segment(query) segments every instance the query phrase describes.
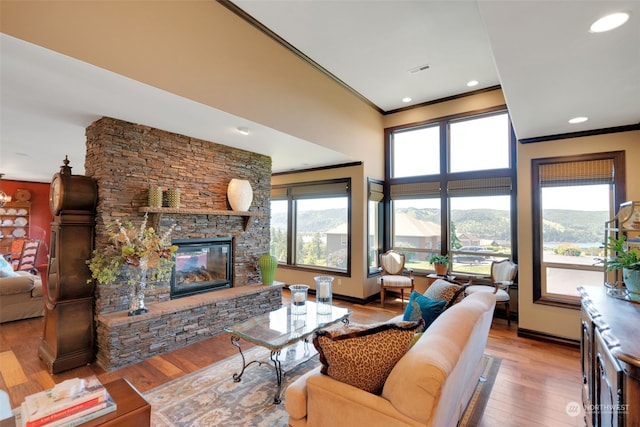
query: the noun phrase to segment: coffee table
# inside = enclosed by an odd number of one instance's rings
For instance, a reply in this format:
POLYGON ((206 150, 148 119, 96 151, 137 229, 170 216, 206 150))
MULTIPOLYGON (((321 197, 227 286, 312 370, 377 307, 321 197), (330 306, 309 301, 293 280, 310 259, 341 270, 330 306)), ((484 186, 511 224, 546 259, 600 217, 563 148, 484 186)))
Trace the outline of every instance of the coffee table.
POLYGON ((316 353, 315 349, 309 345, 308 338, 315 332, 341 322, 348 325, 351 310, 333 306, 331 314, 317 314, 317 304, 308 300, 306 314, 292 315, 290 306, 284 306, 279 309, 260 315, 234 325, 225 327, 225 331, 231 333, 231 343, 238 348, 242 359, 242 368, 240 372, 233 374, 233 381, 240 382, 246 368, 253 363, 260 365, 268 361, 253 360, 247 363, 240 344, 241 339, 270 350, 270 359, 275 370, 277 386, 274 401, 275 405, 281 403, 282 380, 287 371, 309 359, 316 353), (280 358, 282 350, 287 348, 284 360, 280 358))

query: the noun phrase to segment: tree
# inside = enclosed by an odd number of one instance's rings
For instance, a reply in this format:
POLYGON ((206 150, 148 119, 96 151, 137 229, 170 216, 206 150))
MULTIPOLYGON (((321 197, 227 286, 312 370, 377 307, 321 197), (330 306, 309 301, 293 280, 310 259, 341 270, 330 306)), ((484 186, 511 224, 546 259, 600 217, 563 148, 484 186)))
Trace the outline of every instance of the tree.
POLYGON ((451 221, 451 229, 450 234, 451 244, 451 248, 456 249, 458 249, 463 246, 457 235, 456 229, 456 225, 454 221, 451 221))

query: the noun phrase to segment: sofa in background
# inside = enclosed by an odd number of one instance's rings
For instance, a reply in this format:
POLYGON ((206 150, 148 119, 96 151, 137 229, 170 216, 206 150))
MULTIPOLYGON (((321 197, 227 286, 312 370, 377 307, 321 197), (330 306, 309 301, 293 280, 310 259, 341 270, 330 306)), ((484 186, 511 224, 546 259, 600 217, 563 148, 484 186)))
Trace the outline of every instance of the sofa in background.
MULTIPOLYGON (((480 293, 466 297, 440 314, 416 342, 397 362, 386 379, 380 395, 373 394, 320 373, 320 366, 290 384, 285 393, 285 403, 290 426, 335 426, 338 419, 341 425, 364 425, 368 427, 423 426, 443 427, 456 426, 466 407, 480 378, 483 362, 483 357, 495 307, 495 298, 492 294, 480 293)), ((391 321, 401 320, 401 315, 391 321)))
POLYGON ((25 271, 16 271, 14 276, 6 276, 0 277, 0 323, 42 316, 44 315, 44 298, 41 278, 37 275, 31 274, 25 271))

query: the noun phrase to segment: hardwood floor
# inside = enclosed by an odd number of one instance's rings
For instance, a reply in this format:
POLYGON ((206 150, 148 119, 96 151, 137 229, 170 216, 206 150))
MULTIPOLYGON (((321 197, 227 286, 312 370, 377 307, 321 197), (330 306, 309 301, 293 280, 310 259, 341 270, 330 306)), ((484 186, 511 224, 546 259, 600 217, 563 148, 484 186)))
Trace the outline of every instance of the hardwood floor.
MULTIPOLYGON (((506 320, 494 319, 485 353, 502 358, 500 369, 481 423, 479 427, 554 426, 583 426, 582 415, 570 418, 565 409, 570 402, 581 402, 580 349, 517 337, 517 323, 508 328, 506 320)), ((9 392, 12 407, 19 406, 26 395, 49 388, 68 378, 88 376, 94 374, 104 383, 119 378, 126 378, 142 393, 168 381, 199 369, 229 356, 237 354, 237 349, 230 344, 229 334, 224 333, 184 348, 163 354, 133 365, 107 372, 94 364, 85 366, 54 375, 49 375, 36 355, 43 326, 43 318, 0 324, 0 388, 9 392)), ((369 323, 383 321, 403 312, 400 301, 388 298, 382 310, 378 301, 365 305, 351 304, 334 299, 334 304, 351 308, 352 312, 351 321, 359 323, 369 323)), ((284 303, 289 303, 286 291, 284 303)))

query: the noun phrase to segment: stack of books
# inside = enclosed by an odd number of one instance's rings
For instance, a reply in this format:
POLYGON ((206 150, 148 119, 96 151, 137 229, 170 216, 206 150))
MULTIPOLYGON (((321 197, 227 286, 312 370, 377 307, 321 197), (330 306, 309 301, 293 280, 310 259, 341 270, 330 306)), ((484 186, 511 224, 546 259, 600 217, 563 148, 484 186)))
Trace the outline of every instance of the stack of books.
POLYGON ((21 417, 22 425, 26 427, 73 427, 116 410, 116 405, 105 388, 95 376, 84 378, 75 378, 58 383, 54 388, 27 396, 21 406, 21 417))

